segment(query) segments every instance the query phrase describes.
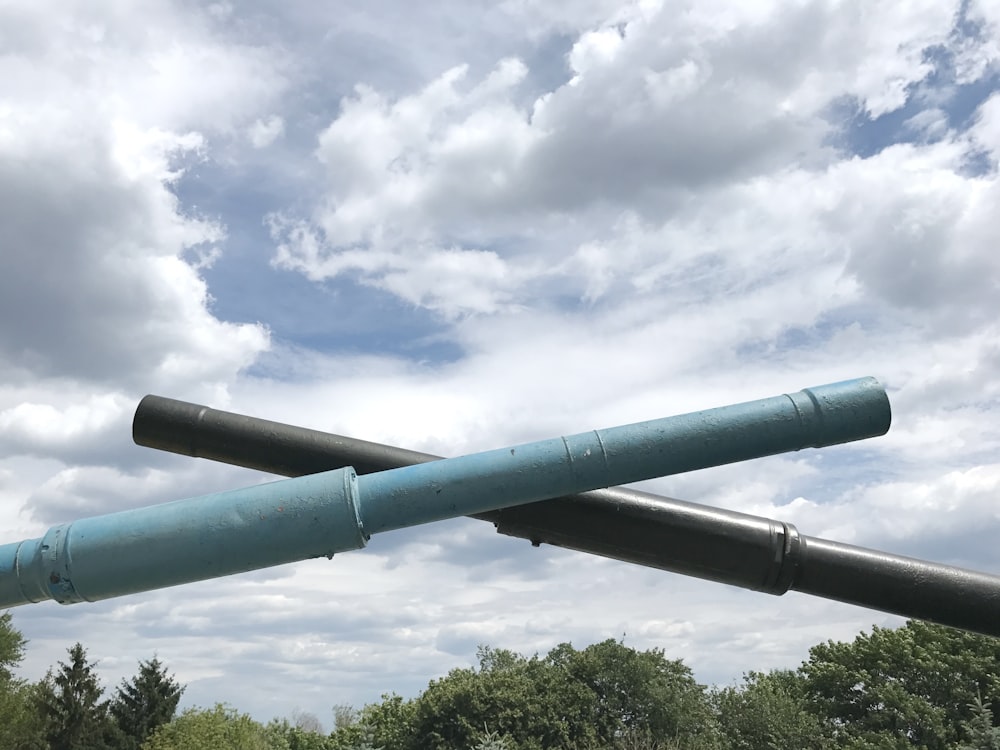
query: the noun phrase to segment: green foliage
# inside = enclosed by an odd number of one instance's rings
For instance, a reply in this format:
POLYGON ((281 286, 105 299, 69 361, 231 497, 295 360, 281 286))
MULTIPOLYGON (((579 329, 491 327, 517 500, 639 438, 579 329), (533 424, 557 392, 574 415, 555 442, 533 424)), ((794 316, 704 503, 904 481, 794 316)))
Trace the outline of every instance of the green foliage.
POLYGON ((9 680, 0 685, 0 750, 48 750, 42 718, 37 708, 38 700, 39 686, 16 680, 9 680))
POLYGON ((297 725, 292 725, 285 719, 280 720, 274 719, 265 726, 265 733, 270 737, 273 743, 276 739, 290 750, 335 750, 335 746, 330 738, 318 732, 307 729, 297 725))
POLYGON ((384 750, 384 748, 375 744, 374 730, 370 727, 362 725, 360 737, 358 741, 352 746, 350 750, 384 750))
POLYGON ((12 616, 10 612, 0 613, 0 687, 14 682, 13 669, 17 667, 23 659, 26 642, 23 636, 12 624, 12 616))
POLYGON ((139 663, 139 672, 128 681, 123 680, 109 706, 110 711, 121 733, 118 746, 124 750, 136 750, 157 727, 168 722, 173 718, 184 688, 167 673, 165 666, 155 658, 139 663))
POLYGON ((680 662, 667 660, 659 649, 641 653, 611 640, 578 651, 568 644, 559 645, 544 658, 522 656, 509 651, 480 647, 478 669, 458 669, 431 683, 414 704, 413 731, 405 743, 386 746, 391 750, 471 748, 501 737, 510 750, 554 750, 558 748, 612 747, 624 737, 644 737, 655 746, 679 740, 691 748, 718 748, 717 725, 703 688, 694 681, 689 669, 680 662), (484 739, 482 730, 489 726, 495 734, 484 739))
POLYGON ((7 612, 0 615, 0 748, 14 750, 31 750, 45 748, 40 718, 35 709, 35 698, 36 688, 15 677, 13 671, 22 661, 26 642, 21 633, 13 627, 11 614, 7 612))
POLYGON ((584 720, 597 731, 599 740, 608 743, 625 734, 641 735, 646 733, 657 743, 676 740, 689 747, 713 747, 717 745, 717 725, 704 687, 696 682, 690 669, 679 660, 667 660, 662 649, 639 652, 611 639, 577 651, 565 643, 552 650, 546 659, 556 667, 564 669, 575 682, 586 687, 594 697, 585 705, 590 714, 584 720))
POLYGON ((743 685, 738 688, 726 688, 716 692, 714 698, 721 730, 729 750, 783 750, 787 748, 818 749, 826 746, 819 718, 812 712, 805 698, 804 679, 797 672, 778 670, 768 673, 750 672, 744 676, 743 685))
POLYGON ((239 714, 234 708, 218 703, 213 709, 191 708, 172 721, 157 728, 142 746, 142 750, 289 750, 289 746, 278 727, 264 727, 246 714, 239 714))
POLYGON ((59 662, 59 669, 54 676, 50 673, 40 685, 37 694, 37 706, 43 722, 45 739, 53 750, 96 750, 115 746, 116 742, 114 727, 107 710, 107 704, 101 701, 102 691, 93 666, 88 662, 85 649, 79 642, 68 650, 70 657, 70 663, 59 662))
POLYGON ((896 630, 873 628, 871 635, 861 634, 851 643, 830 642, 812 647, 809 660, 801 667, 807 696, 836 747, 867 748, 926 748, 930 750, 945 750, 958 742, 960 726, 971 718, 973 701, 980 695, 1000 696, 1000 640, 912 620, 896 630))
POLYGON ((416 707, 414 701, 407 701, 397 694, 383 694, 380 703, 367 706, 363 709, 359 718, 359 726, 372 732, 376 745, 395 750, 409 746, 412 741, 416 707))
POLYGON ((367 705, 359 712, 344 706, 335 707, 337 727, 330 737, 330 750, 351 750, 368 745, 394 750, 415 747, 414 732, 415 702, 406 700, 396 694, 383 694, 380 703, 367 705))
MULTIPOLYGON (((333 708, 335 730, 344 729, 359 722, 359 713, 353 706, 346 704, 335 704, 333 708)), ((386 697, 387 696, 383 696, 383 701, 386 697)))
POLYGON ((484 724, 509 737, 514 747, 523 750, 570 747, 575 743, 584 747, 594 736, 593 728, 586 725, 587 705, 593 700, 588 690, 565 671, 536 656, 529 659, 505 650, 480 649, 480 669, 456 669, 440 680, 432 681, 416 702, 411 743, 405 750, 447 750, 473 747, 484 724))
POLYGON ((489 731, 485 726, 483 733, 478 740, 473 749, 474 750, 511 750, 506 738, 502 736, 498 733, 489 731))
POLYGON ((747 674, 741 686, 717 691, 709 699, 683 662, 668 660, 660 650, 640 652, 610 640, 577 650, 567 643, 556 647, 545 657, 525 657, 503 649, 480 648, 478 669, 458 669, 431 683, 421 696, 408 702, 395 695, 361 711, 361 724, 335 732, 335 750, 365 747, 362 727, 371 728, 375 745, 391 750, 458 750, 502 744, 507 750, 575 749, 598 750, 711 750, 769 750, 778 748, 888 750, 918 747, 947 750, 967 736, 973 744, 964 748, 990 748, 1000 731, 991 726, 995 703, 975 707, 976 695, 996 696, 1000 675, 1000 641, 914 621, 896 630, 876 629, 850 643, 827 643, 814 647, 800 670, 747 674))
POLYGON ((979 695, 970 706, 972 714, 969 720, 963 723, 962 727, 969 738, 969 744, 960 745, 958 750, 1000 750, 1000 728, 993 726, 993 711, 984 703, 979 695))
POLYGON ((661 649, 640 652, 612 639, 578 650, 569 644, 558 645, 544 657, 526 657, 507 650, 480 647, 478 668, 453 670, 410 701, 392 693, 358 711, 346 706, 335 707, 336 730, 328 737, 312 714, 262 725, 222 703, 211 709, 192 709, 171 720, 183 689, 156 659, 140 663, 138 675, 121 683, 111 704, 101 702, 101 687, 80 643, 69 650, 70 660, 35 686, 13 676, 26 644, 8 614, 0 615, 0 750, 171 750, 175 748, 263 750, 773 750, 791 748, 806 750, 1000 750, 1000 729, 994 726, 1000 691, 1000 640, 917 622, 895 630, 876 628, 850 642, 817 644, 798 671, 748 672, 741 685, 707 694, 682 661, 667 659, 661 649))

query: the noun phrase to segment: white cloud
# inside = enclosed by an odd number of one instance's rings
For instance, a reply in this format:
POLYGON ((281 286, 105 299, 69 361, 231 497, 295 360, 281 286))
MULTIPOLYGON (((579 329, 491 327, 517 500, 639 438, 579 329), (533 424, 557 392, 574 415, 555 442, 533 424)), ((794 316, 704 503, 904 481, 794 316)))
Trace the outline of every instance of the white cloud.
MULTIPOLYGON (((488 250, 526 297, 535 291, 529 281, 552 276, 548 266, 527 260, 537 253, 534 236, 552 242, 553 218, 588 206, 594 227, 601 218, 621 221, 622 208, 653 224, 692 209, 686 191, 699 190, 699 204, 711 186, 760 178, 765 185, 781 177, 773 171, 792 162, 811 172, 835 162, 821 140, 832 131, 824 118, 829 107, 844 97, 856 97, 873 117, 903 106, 908 87, 924 79, 932 69, 924 52, 950 38, 955 7, 930 2, 922 13, 845 6, 762 7, 738 11, 703 5, 683 12, 654 5, 632 8, 579 35, 568 55, 573 80, 522 105, 516 88, 528 73, 522 62, 507 59, 479 84, 469 84, 467 66, 454 67, 415 94, 392 99, 365 85, 341 102, 341 112, 320 137, 317 155, 328 171, 327 193, 311 218, 312 229, 291 215, 274 224, 280 247, 275 262, 319 280, 357 271, 367 283, 395 292, 408 301, 453 316, 457 311, 443 305, 420 270, 432 265, 426 248, 485 260, 479 238, 496 238, 488 250)), ((587 284, 582 294, 591 300, 601 293, 608 267, 596 236, 580 248, 578 259, 600 277, 587 284)), ((501 283, 496 283, 481 306, 457 305, 467 312, 492 312, 501 283)))
POLYGON ((984 149, 992 156, 991 161, 995 170, 1000 159, 1000 95, 994 94, 978 108, 976 122, 971 129, 971 136, 975 144, 984 149))
POLYGON ((993 463, 933 476, 915 467, 913 477, 854 488, 849 494, 831 501, 799 497, 783 505, 762 503, 750 509, 755 514, 781 518, 795 523, 802 532, 810 535, 903 555, 940 559, 945 556, 959 566, 993 570, 1000 564, 994 542, 1000 519, 994 502, 1000 469, 993 463))
POLYGON ((622 32, 616 27, 610 27, 584 33, 574 44, 568 56, 569 65, 577 77, 571 80, 570 85, 575 85, 579 80, 579 76, 584 75, 590 71, 608 65, 612 63, 623 42, 622 32))
POLYGON ((250 141, 254 148, 264 148, 270 145, 284 133, 284 120, 278 115, 273 115, 265 119, 259 119, 254 122, 248 130, 248 136, 250 141))
POLYGON ((945 135, 948 129, 948 119, 946 110, 935 107, 923 110, 907 120, 903 125, 925 140, 934 140, 945 135))
MULTIPOLYGON (((184 380, 207 382, 226 377, 247 364, 267 345, 266 331, 260 326, 232 325, 216 320, 208 310, 209 296, 204 282, 182 258, 185 251, 219 243, 225 232, 217 222, 183 213, 171 188, 189 160, 205 158, 206 138, 190 126, 216 127, 221 120, 244 116, 244 78, 254 78, 259 86, 275 87, 273 76, 250 76, 246 61, 260 56, 252 48, 228 50, 214 43, 199 15, 176 16, 168 5, 156 4, 137 12, 86 5, 65 16, 45 34, 26 34, 18 54, 4 58, 1 88, 11 110, 0 143, 2 242, 8 262, 0 283, 0 307, 5 321, 0 337, 7 372, 34 377, 90 378, 107 386, 184 380), (197 60, 183 51, 200 42, 212 49, 212 69, 201 76, 184 76, 184 96, 161 87, 165 76, 173 80, 177 72, 170 61, 186 66, 197 60), (203 96, 204 106, 188 107, 203 96)), ((24 28, 38 27, 49 14, 38 4, 31 11, 15 9, 24 28)))
POLYGON ((966 19, 969 24, 975 26, 976 35, 959 43, 956 58, 957 73, 959 82, 971 82, 988 75, 991 71, 995 73, 1000 65, 1000 12, 995 4, 988 0, 971 0, 966 5, 966 19))
POLYGON ((493 251, 413 245, 407 246, 405 252, 395 252, 389 249, 361 248, 330 254, 323 249, 322 242, 309 226, 301 223, 294 227, 279 220, 272 220, 271 224, 277 236, 285 239, 278 247, 275 266, 304 271, 309 278, 316 280, 334 277, 346 272, 360 272, 362 282, 393 293, 409 303, 436 311, 450 319, 473 313, 491 313, 515 307, 511 300, 519 280, 531 277, 513 268, 493 251))

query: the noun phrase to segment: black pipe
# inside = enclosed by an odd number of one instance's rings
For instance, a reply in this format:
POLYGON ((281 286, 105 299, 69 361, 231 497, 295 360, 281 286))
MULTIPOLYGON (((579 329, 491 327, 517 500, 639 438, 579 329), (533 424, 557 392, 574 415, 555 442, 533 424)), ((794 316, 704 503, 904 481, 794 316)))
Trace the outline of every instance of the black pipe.
MULTIPOLYGON (((1000 577, 801 535, 792 524, 622 488, 610 488, 472 516, 493 523, 499 533, 607 557, 777 595, 790 590, 1000 637, 1000 577)), ((360 475, 435 460, 438 456, 236 414, 150 394, 139 403, 132 427, 136 444, 185 455, 204 458, 286 476, 299 476, 351 465, 360 475)))

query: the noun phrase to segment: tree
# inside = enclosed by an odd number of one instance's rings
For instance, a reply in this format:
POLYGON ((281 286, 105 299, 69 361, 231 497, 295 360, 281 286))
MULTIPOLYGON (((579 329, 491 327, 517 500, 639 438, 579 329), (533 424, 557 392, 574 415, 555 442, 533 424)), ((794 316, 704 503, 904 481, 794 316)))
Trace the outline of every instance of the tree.
POLYGON ((241 714, 231 707, 218 703, 213 709, 191 708, 172 721, 157 728, 142 746, 142 750, 289 750, 289 746, 283 737, 280 728, 274 727, 265 728, 246 714, 241 714))
POLYGON ((139 672, 128 681, 123 680, 108 708, 121 733, 119 745, 124 750, 137 750, 156 728, 172 720, 184 688, 172 677, 167 674, 166 667, 155 658, 139 663, 139 672))
POLYGON ((509 750, 509 745, 505 737, 496 732, 491 732, 488 728, 484 726, 483 734, 481 735, 473 749, 474 750, 509 750))
POLYGON ((361 724, 361 735, 358 741, 351 746, 351 750, 384 750, 384 748, 375 744, 374 729, 361 724))
POLYGON ((654 743, 678 742, 688 748, 710 748, 718 746, 718 728, 704 687, 696 682, 690 669, 679 660, 668 660, 661 648, 640 652, 610 638, 577 651, 568 644, 557 646, 547 657, 549 662, 564 669, 578 683, 586 687, 594 696, 589 707, 591 714, 586 721, 597 730, 599 739, 608 744, 623 736, 648 737, 654 743))
POLYGON ((301 711, 297 709, 293 711, 292 718, 295 727, 306 732, 316 734, 323 734, 324 730, 322 724, 317 716, 311 712, 301 711))
POLYGON ((803 677, 795 672, 786 670, 776 670, 769 673, 750 672, 744 676, 743 685, 738 688, 730 687, 717 691, 713 697, 722 734, 730 750, 784 750, 788 748, 798 748, 802 750, 823 748, 826 744, 820 721, 806 702, 803 677))
POLYGON ((334 726, 335 730, 344 729, 357 723, 359 718, 359 713, 353 706, 346 704, 335 704, 332 709, 334 717, 334 726))
POLYGON ((13 669, 18 666, 23 659, 26 641, 21 633, 12 626, 12 616, 10 612, 0 613, 0 686, 14 682, 13 669))
POLYGON ((290 723, 287 719, 274 719, 265 726, 265 732, 273 744, 282 744, 290 750, 335 750, 336 747, 331 739, 319 732, 310 730, 299 725, 290 723))
POLYGON ((413 732, 406 750, 448 750, 475 746, 485 725, 507 738, 511 747, 520 750, 537 750, 553 748, 585 747, 597 738, 587 722, 592 696, 587 688, 566 672, 535 656, 529 659, 509 651, 481 647, 479 653, 479 669, 456 669, 440 680, 432 681, 422 695, 415 700, 412 724, 413 732))
POLYGON ((15 685, 0 689, 0 747, 4 750, 50 750, 50 746, 46 740, 44 720, 38 709, 40 685, 19 682, 15 685))
MULTIPOLYGON (((393 750, 401 750, 409 746, 413 739, 414 734, 415 702, 411 700, 404 700, 398 693, 382 694, 381 702, 364 707, 353 726, 349 726, 348 731, 358 728, 372 733, 373 741, 376 745, 393 750)), ((358 741, 362 739, 359 732, 358 741)))
POLYGON ((479 647, 479 669, 457 669, 431 684, 413 703, 412 735, 402 744, 384 743, 391 750, 468 748, 500 738, 512 750, 551 750, 576 748, 634 746, 661 748, 675 742, 690 750, 719 748, 715 719, 703 687, 695 682, 689 669, 680 662, 666 659, 660 650, 639 652, 611 640, 578 651, 569 644, 560 644, 545 657, 525 657, 506 650, 479 647))
POLYGON ((972 714, 971 718, 963 724, 963 729, 969 738, 969 744, 962 744, 957 750, 1000 750, 1000 728, 993 726, 993 714, 990 708, 984 704, 980 696, 977 696, 975 701, 970 707, 972 714))
POLYGON ((12 626, 12 615, 8 612, 0 615, 0 718, 0 748, 7 750, 40 750, 45 747, 41 719, 36 709, 36 687, 16 678, 13 671, 23 659, 26 642, 21 633, 12 626))
POLYGON ((93 750, 113 746, 114 728, 107 711, 107 704, 101 701, 102 690, 93 667, 88 661, 85 649, 78 643, 69 649, 70 660, 68 664, 60 662, 60 668, 54 677, 49 673, 43 681, 39 690, 38 704, 44 723, 45 738, 52 750, 93 750))
POLYGON ((973 716, 971 707, 978 695, 991 696, 990 709, 996 714, 996 699, 1000 694, 1000 640, 923 622, 911 621, 899 629, 873 628, 871 635, 862 633, 851 643, 830 642, 812 647, 809 659, 801 667, 807 697, 838 747, 926 748, 930 750, 946 750, 959 740, 959 728, 973 716))

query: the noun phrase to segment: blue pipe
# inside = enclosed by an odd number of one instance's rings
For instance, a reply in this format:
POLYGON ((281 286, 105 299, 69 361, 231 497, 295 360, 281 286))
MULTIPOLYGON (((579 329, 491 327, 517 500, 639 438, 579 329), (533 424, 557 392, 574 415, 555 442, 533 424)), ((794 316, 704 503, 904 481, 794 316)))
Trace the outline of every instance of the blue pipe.
POLYGON ((524 503, 810 447, 821 447, 885 434, 891 419, 887 395, 874 378, 862 378, 746 403, 544 441, 358 477, 348 468, 56 525, 38 539, 0 546, 0 609, 50 599, 66 604, 98 600, 363 548, 371 534, 524 503))

